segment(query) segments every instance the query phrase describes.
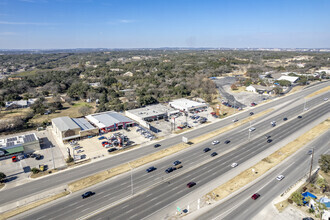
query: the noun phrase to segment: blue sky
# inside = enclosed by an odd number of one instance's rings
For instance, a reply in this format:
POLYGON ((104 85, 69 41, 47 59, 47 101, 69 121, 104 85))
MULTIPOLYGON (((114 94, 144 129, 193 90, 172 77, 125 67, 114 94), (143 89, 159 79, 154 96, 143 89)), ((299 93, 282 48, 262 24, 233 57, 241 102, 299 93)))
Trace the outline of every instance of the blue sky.
POLYGON ((244 47, 315 48, 330 48, 330 0, 266 0, 262 1, 254 0, 149 0, 0 0, 0 49, 32 49, 85 48, 129 48, 182 47, 244 47))

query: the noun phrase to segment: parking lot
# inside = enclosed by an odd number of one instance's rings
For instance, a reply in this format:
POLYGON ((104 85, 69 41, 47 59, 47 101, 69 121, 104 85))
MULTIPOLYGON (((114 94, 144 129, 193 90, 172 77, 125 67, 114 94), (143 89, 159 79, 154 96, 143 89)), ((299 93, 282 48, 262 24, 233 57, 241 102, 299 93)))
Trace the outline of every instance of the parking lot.
MULTIPOLYGON (((55 165, 56 168, 65 166, 64 158, 60 150, 47 130, 43 131, 32 131, 37 135, 40 140, 41 145, 41 149, 33 153, 42 155, 40 160, 35 159, 37 158, 25 157, 22 155, 18 156, 18 161, 13 163, 11 158, 0 160, 0 172, 6 173, 7 179, 6 188, 10 188, 30 181, 29 176, 31 173, 31 169, 35 167, 39 169, 39 165, 47 165, 48 169, 53 169, 55 165)), ((19 135, 28 133, 32 133, 30 132, 19 133, 14 135, 19 135)))

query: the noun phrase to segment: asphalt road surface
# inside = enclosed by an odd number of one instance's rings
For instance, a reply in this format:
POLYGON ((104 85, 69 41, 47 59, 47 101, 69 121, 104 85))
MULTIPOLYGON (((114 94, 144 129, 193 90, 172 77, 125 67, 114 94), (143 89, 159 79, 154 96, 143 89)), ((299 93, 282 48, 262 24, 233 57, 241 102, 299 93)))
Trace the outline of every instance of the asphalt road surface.
MULTIPOLYGON (((271 146, 321 116, 327 113, 330 106, 330 102, 324 102, 322 96, 314 100, 309 104, 322 103, 322 105, 305 113, 302 119, 296 118, 298 110, 303 108, 302 104, 293 108, 286 112, 259 123, 253 124, 256 129, 254 132, 271 130, 267 134, 272 136, 273 143, 266 143, 266 138, 260 134, 259 137, 243 144, 244 145, 224 155, 211 159, 210 154, 215 151, 220 154, 225 150, 242 143, 242 139, 247 139, 248 135, 247 128, 239 128, 232 132, 226 137, 219 136, 221 144, 210 147, 211 143, 207 144, 212 150, 207 153, 202 153, 205 145, 198 146, 192 149, 189 154, 184 152, 175 160, 179 159, 183 163, 183 168, 170 174, 165 174, 164 170, 173 164, 174 158, 155 163, 156 171, 149 173, 142 169, 138 169, 133 173, 134 177, 134 191, 142 193, 141 194, 112 208, 93 217, 97 219, 106 219, 109 217, 112 219, 141 219, 167 205, 188 193, 231 170, 230 164, 236 162, 240 164, 271 146), (198 184, 190 189, 185 186, 189 181, 194 181, 198 184), (278 121, 278 125, 274 128, 270 126, 270 121, 274 119, 278 121), (228 145, 222 142, 228 138, 231 142, 228 145), (290 119, 289 121, 281 121, 284 116, 290 119), (176 178, 168 180, 171 176, 176 178), (194 163, 199 166, 194 168, 194 163), (203 161, 206 164, 200 165, 203 161)), ((40 209, 25 216, 23 219, 66 219, 67 215, 71 218, 77 218, 117 201, 131 194, 131 184, 129 175, 125 175, 114 180, 95 189, 96 195, 83 201, 80 195, 76 194, 69 197, 65 200, 40 209)))
POLYGON ((307 174, 309 173, 310 167, 311 156, 306 154, 309 149, 314 148, 313 168, 316 168, 321 154, 329 154, 330 152, 329 146, 330 142, 330 131, 328 131, 310 144, 291 158, 281 165, 275 170, 267 174, 255 184, 247 188, 243 191, 218 205, 204 214, 199 216, 198 219, 210 219, 215 220, 226 219, 230 220, 239 219, 250 219, 257 214, 274 199, 283 193, 291 186, 307 174), (259 193, 260 197, 255 201, 250 198, 255 193, 259 193), (277 175, 285 175, 284 179, 280 181, 276 180, 277 175))

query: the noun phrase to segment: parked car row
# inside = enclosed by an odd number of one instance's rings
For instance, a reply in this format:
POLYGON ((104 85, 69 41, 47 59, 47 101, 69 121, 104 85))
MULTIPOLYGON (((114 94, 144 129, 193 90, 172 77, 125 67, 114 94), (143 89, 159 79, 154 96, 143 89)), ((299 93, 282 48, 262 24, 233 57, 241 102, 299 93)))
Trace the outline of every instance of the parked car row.
POLYGON ((140 133, 140 134, 146 138, 151 139, 149 140, 153 140, 155 137, 154 135, 149 132, 151 131, 148 131, 148 130, 141 127, 138 127, 136 131, 140 133))

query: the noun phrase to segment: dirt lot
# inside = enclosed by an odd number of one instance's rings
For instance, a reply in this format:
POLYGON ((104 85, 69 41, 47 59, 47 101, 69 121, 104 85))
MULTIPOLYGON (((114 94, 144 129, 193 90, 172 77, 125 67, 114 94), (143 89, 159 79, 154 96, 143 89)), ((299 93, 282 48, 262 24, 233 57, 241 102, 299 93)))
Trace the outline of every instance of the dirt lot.
POLYGON ((210 198, 217 201, 224 198, 230 194, 246 185, 265 173, 270 169, 278 164, 286 158, 295 152, 306 144, 314 139, 328 129, 330 125, 330 119, 329 119, 316 126, 312 129, 301 136, 275 152, 269 156, 265 158, 254 166, 247 169, 241 173, 237 176, 212 191, 206 195, 206 198, 210 198), (255 174, 250 170, 255 169, 255 174))

